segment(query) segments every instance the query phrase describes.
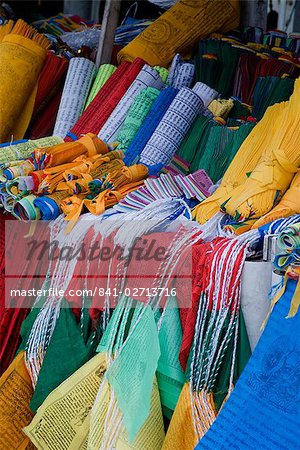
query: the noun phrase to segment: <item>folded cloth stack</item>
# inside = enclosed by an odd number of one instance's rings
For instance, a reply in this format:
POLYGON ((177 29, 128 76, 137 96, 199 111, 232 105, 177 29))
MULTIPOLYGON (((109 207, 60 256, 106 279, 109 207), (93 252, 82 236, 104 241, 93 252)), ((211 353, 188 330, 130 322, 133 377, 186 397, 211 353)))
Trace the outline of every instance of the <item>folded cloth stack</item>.
POLYGON ((42 71, 38 81, 38 85, 33 114, 26 135, 31 137, 37 134, 41 123, 48 121, 49 132, 47 134, 42 128, 39 137, 53 134, 54 127, 59 105, 59 100, 56 99, 61 96, 68 68, 68 61, 64 58, 56 55, 52 52, 48 51, 46 60, 42 71))
POLYGON ((293 273, 293 278, 299 278, 300 272, 300 224, 296 223, 288 226, 281 232, 278 238, 278 246, 281 252, 275 256, 274 263, 275 267, 279 270, 288 270, 289 274, 293 273))
POLYGON ((144 148, 141 153, 140 162, 151 168, 149 173, 156 174, 167 164, 171 161, 173 155, 175 154, 193 122, 203 107, 203 103, 198 94, 188 88, 182 88, 178 93, 162 118, 157 127, 144 148))
POLYGON ((178 92, 178 90, 170 87, 162 90, 153 104, 143 123, 139 129, 125 153, 124 161, 126 165, 130 165, 137 162, 143 150, 171 104, 175 97, 178 92))
POLYGON ((193 84, 195 72, 195 68, 193 64, 184 62, 178 53, 174 57, 172 62, 167 80, 167 84, 175 88, 179 89, 183 87, 189 87, 193 84))

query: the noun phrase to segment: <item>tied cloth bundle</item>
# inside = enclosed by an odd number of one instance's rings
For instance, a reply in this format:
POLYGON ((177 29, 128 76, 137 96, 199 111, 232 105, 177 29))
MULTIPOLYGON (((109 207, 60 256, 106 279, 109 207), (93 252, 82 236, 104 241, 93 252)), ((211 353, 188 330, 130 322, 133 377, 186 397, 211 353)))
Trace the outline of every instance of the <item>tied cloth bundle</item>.
POLYGON ((203 102, 196 93, 188 88, 182 88, 178 93, 171 104, 144 148, 140 157, 140 162, 151 168, 149 174, 157 174, 164 166, 170 162, 173 156, 178 149, 193 122, 196 118, 203 106, 203 102))
POLYGON ((85 194, 74 195, 64 200, 61 205, 62 210, 66 216, 65 219, 71 222, 66 231, 70 231, 79 217, 82 211, 84 206, 94 215, 100 215, 108 208, 116 204, 131 191, 137 189, 144 181, 148 174, 147 167, 141 164, 137 164, 129 167, 123 166, 117 170, 107 173, 102 180, 92 181, 91 187, 95 193, 100 184, 96 181, 100 181, 101 185, 99 190, 102 192, 95 196, 92 194, 89 195, 85 194), (102 184, 104 190, 101 189, 102 184))
POLYGON ((278 244, 279 248, 285 252, 287 254, 294 255, 299 261, 300 257, 300 251, 299 253, 300 245, 300 223, 295 223, 297 224, 292 224, 286 227, 280 234, 278 240, 278 244))
POLYGON ((109 152, 109 147, 99 138, 91 133, 89 133, 84 136, 76 141, 77 142, 59 144, 55 146, 44 149, 36 149, 33 153, 33 160, 35 169, 39 170, 71 162, 76 158, 82 155, 86 155, 89 157, 99 154, 105 154, 109 152))
POLYGON ((38 220, 41 218, 39 209, 36 208, 34 204, 34 200, 36 199, 36 195, 30 194, 21 199, 17 200, 13 208, 12 213, 16 218, 27 222, 27 221, 38 220))
MULTIPOLYGON (((233 190, 230 195, 230 199, 226 199, 221 207, 236 220, 240 222, 248 218, 258 218, 270 211, 276 203, 278 203, 282 196, 289 186, 294 175, 297 171, 300 163, 300 154, 298 146, 298 142, 300 138, 300 117, 299 113, 300 87, 300 79, 297 79, 295 83, 294 92, 289 101, 278 105, 282 105, 282 111, 275 119, 275 129, 271 140, 270 145, 263 144, 261 157, 249 176, 243 184, 233 190)), ((265 130, 266 134, 270 130, 265 130)))
POLYGON ((162 119, 176 95, 178 90, 170 87, 165 89, 161 91, 157 98, 154 102, 142 125, 139 129, 131 143, 127 149, 125 155, 124 162, 127 166, 137 162, 144 148, 162 119))
POLYGON ((152 87, 147 87, 138 94, 129 110, 121 129, 118 134, 117 139, 118 144, 117 149, 121 150, 126 151, 129 146, 134 138, 137 132, 143 123, 147 115, 151 108, 153 103, 158 96, 160 91, 152 87))
POLYGON ((62 211, 61 206, 62 201, 70 195, 64 191, 57 191, 52 194, 35 198, 33 202, 34 206, 40 211, 40 215, 42 220, 53 220, 57 218, 62 211))
POLYGON ((142 57, 150 66, 159 65, 167 68, 175 54, 189 51, 195 43, 209 34, 220 29, 223 33, 239 25, 239 6, 238 1, 221 0, 216 2, 209 0, 180 0, 160 17, 143 32, 119 52, 118 57, 119 61, 132 61, 138 57, 142 57))
POLYGON ((278 205, 277 205, 268 213, 263 216, 259 219, 255 221, 252 228, 255 229, 260 227, 270 222, 272 222, 278 219, 285 218, 289 217, 295 214, 300 214, 300 172, 297 172, 294 177, 289 188, 283 196, 278 205))
POLYGON ((247 137, 242 144, 225 173, 223 177, 220 185, 213 195, 200 204, 193 210, 193 214, 197 221, 203 224, 212 217, 219 211, 221 206, 228 198, 234 188, 242 184, 246 178, 248 173, 254 169, 262 154, 262 149, 270 146, 273 136, 278 129, 276 123, 276 119, 285 107, 284 104, 275 104, 267 109, 266 113, 247 137))
POLYGON ((4 142, 10 139, 11 135, 15 139, 19 139, 23 137, 28 126, 33 112, 37 88, 38 79, 46 59, 47 54, 46 50, 50 47, 50 43, 44 36, 39 34, 22 20, 18 20, 11 32, 3 37, 0 47, 0 58, 1 62, 0 73, 0 100, 1 104, 0 121, 0 142, 4 142))
POLYGON ((38 194, 46 194, 55 192, 57 190, 70 190, 70 194, 81 192, 83 192, 82 187, 87 187, 87 183, 97 176, 107 167, 110 165, 110 161, 123 159, 123 153, 119 151, 112 151, 103 155, 101 154, 97 154, 91 157, 81 156, 77 158, 72 162, 48 168, 42 171, 37 171, 32 174, 34 179, 36 173, 42 172, 41 180, 36 190, 38 194))
POLYGON ((88 94, 96 73, 96 69, 94 63, 85 58, 72 58, 70 62, 58 112, 53 134, 64 138, 78 119, 83 111, 88 94))
POLYGON ((117 70, 113 74, 106 82, 92 101, 72 128, 65 139, 66 141, 75 140, 81 135, 90 132, 97 134, 107 121, 109 117, 120 101, 141 70, 145 63, 142 59, 138 58, 131 64, 125 62, 119 66, 117 70))
POLYGON ((99 67, 99 68, 98 72, 94 81, 87 100, 86 102, 85 109, 86 109, 106 82, 117 69, 115 65, 109 64, 104 64, 99 67))
POLYGON ((60 176, 55 175, 55 178, 60 180, 56 186, 58 190, 66 190, 70 195, 90 192, 89 184, 95 179, 103 176, 109 172, 120 169, 124 166, 122 159, 124 154, 120 151, 112 151, 105 155, 98 155, 92 158, 88 158, 80 162, 79 160, 76 166, 60 170, 59 174, 60 176))
POLYGON ((116 138, 124 122, 129 109, 138 94, 144 89, 148 87, 152 87, 156 89, 161 90, 164 86, 159 74, 156 70, 145 64, 142 69, 114 110, 101 130, 98 135, 102 139, 106 142, 113 142, 116 138))

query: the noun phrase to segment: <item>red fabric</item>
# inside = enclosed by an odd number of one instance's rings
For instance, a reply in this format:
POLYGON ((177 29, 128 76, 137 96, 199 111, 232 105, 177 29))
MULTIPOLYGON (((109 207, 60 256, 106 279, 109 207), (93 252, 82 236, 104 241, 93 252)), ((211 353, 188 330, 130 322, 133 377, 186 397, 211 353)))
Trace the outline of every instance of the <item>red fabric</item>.
POLYGON ((242 100, 244 102, 250 105, 253 105, 253 94, 257 77, 275 76, 280 77, 285 74, 287 74, 294 78, 298 77, 300 72, 298 67, 287 58, 283 59, 270 58, 264 59, 254 54, 242 54, 239 59, 236 75, 236 80, 235 84, 239 86, 239 92, 235 92, 235 95, 239 96, 242 100))
POLYGON ((208 301, 208 308, 211 312, 214 303, 217 309, 225 305, 230 305, 232 298, 235 298, 240 288, 240 281, 241 265, 243 265, 245 256, 244 252, 245 246, 239 245, 238 250, 236 252, 237 244, 235 239, 219 238, 215 238, 212 242, 195 245, 193 249, 193 279, 192 306, 188 309, 181 309, 180 313, 183 335, 179 357, 179 362, 185 371, 194 336, 198 310, 202 293, 208 301), (221 282, 217 293, 215 290, 216 281, 221 282), (212 261, 216 258, 216 265, 212 268, 212 261), (226 265, 226 261, 230 266, 230 274, 226 265), (226 256, 224 256, 226 250, 226 256))
POLYGON ((59 87, 64 84, 65 77, 67 72, 68 65, 68 61, 62 57, 56 56, 53 52, 48 51, 47 58, 42 71, 39 78, 37 92, 35 102, 33 115, 38 114, 45 109, 50 100, 57 91, 59 87))
MULTIPOLYGON (((107 81, 101 89, 70 131, 70 133, 78 137, 89 132, 93 133, 97 135, 127 90, 135 79, 145 63, 142 59, 138 58, 131 64, 128 62, 123 62, 114 73, 107 81)), ((67 135, 64 141, 72 141, 73 139, 67 135)))
POLYGON ((47 136, 52 136, 59 107, 63 88, 61 88, 55 95, 50 102, 47 107, 32 123, 30 128, 27 133, 28 139, 38 139, 47 136))
MULTIPOLYGON (((0 216, 1 238, 0 242, 1 268, 0 297, 0 375, 4 372, 13 359, 20 342, 20 330, 23 322, 27 316, 30 310, 29 306, 33 299, 32 297, 28 298, 24 297, 18 298, 14 298, 8 297, 11 307, 6 307, 5 298, 5 260, 6 252, 15 252, 18 248, 18 255, 19 259, 22 263, 21 270, 22 274, 33 274, 39 265, 39 261, 30 260, 23 255, 27 248, 24 245, 24 235, 21 233, 17 234, 13 224, 16 222, 10 214, 2 214, 1 211, 0 216)), ((9 286, 15 289, 24 289, 39 288, 43 282, 43 278, 36 279, 30 275, 24 278, 20 277, 13 278, 9 286)), ((37 240, 42 236, 36 235, 37 240)))

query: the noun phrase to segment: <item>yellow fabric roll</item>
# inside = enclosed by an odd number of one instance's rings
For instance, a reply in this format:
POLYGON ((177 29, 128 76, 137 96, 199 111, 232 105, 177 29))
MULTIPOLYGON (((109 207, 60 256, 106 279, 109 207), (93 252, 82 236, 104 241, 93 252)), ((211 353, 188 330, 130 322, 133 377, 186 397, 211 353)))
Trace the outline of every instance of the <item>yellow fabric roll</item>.
POLYGON ((46 50, 50 45, 49 41, 21 20, 18 20, 11 32, 4 37, 0 45, 0 102, 1 106, 0 111, 0 142, 10 141, 11 137, 15 140, 21 139, 24 135, 32 115, 37 86, 38 79, 46 58, 46 50))
POLYGON ((213 216, 220 210, 220 206, 226 201, 236 187, 243 183, 247 178, 247 174, 254 169, 262 154, 263 146, 267 147, 270 145, 273 135, 276 130, 276 118, 284 109, 287 102, 276 104, 268 108, 261 120, 247 137, 241 146, 224 175, 220 186, 213 195, 197 206, 193 211, 193 217, 199 222, 203 224, 213 216))
POLYGON ((139 35, 119 52, 118 56, 119 62, 124 60, 131 61, 138 57, 142 58, 151 66, 159 65, 165 67, 169 65, 176 53, 184 53, 190 50, 194 44, 214 31, 221 30, 223 33, 239 25, 239 4, 238 0, 220 0, 216 1, 208 0, 181 0, 160 17, 143 32, 139 35))
POLYGON ((269 133, 273 137, 269 144, 264 143, 262 147, 262 155, 258 163, 247 180, 233 191, 230 198, 226 203, 225 208, 226 212, 239 221, 245 220, 249 217, 254 218, 258 218, 270 211, 276 203, 278 203, 282 196, 289 186, 294 175, 297 171, 300 163, 300 151, 299 147, 300 131, 300 78, 296 80, 293 94, 288 102, 285 102, 283 111, 274 119, 274 124, 273 131, 265 129, 263 134, 266 138, 269 133))
POLYGON ((268 223, 278 219, 285 218, 289 217, 295 214, 300 214, 300 171, 294 177, 291 184, 290 188, 286 192, 277 206, 274 207, 270 212, 263 216, 254 223, 252 227, 254 230, 268 223))

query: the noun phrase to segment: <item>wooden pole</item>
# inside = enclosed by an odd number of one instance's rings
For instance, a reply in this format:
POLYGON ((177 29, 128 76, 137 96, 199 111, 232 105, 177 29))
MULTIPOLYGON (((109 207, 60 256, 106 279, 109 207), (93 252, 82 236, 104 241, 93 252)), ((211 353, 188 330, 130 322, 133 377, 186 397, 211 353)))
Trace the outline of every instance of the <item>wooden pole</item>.
POLYGON ((267 0, 243 0, 240 2, 241 8, 241 23, 243 27, 248 26, 259 27, 266 31, 267 17, 267 0))
POLYGON ((101 64, 110 63, 114 41, 115 31, 117 27, 120 10, 121 0, 106 0, 103 18, 102 25, 97 54, 96 65, 98 68, 101 64))

